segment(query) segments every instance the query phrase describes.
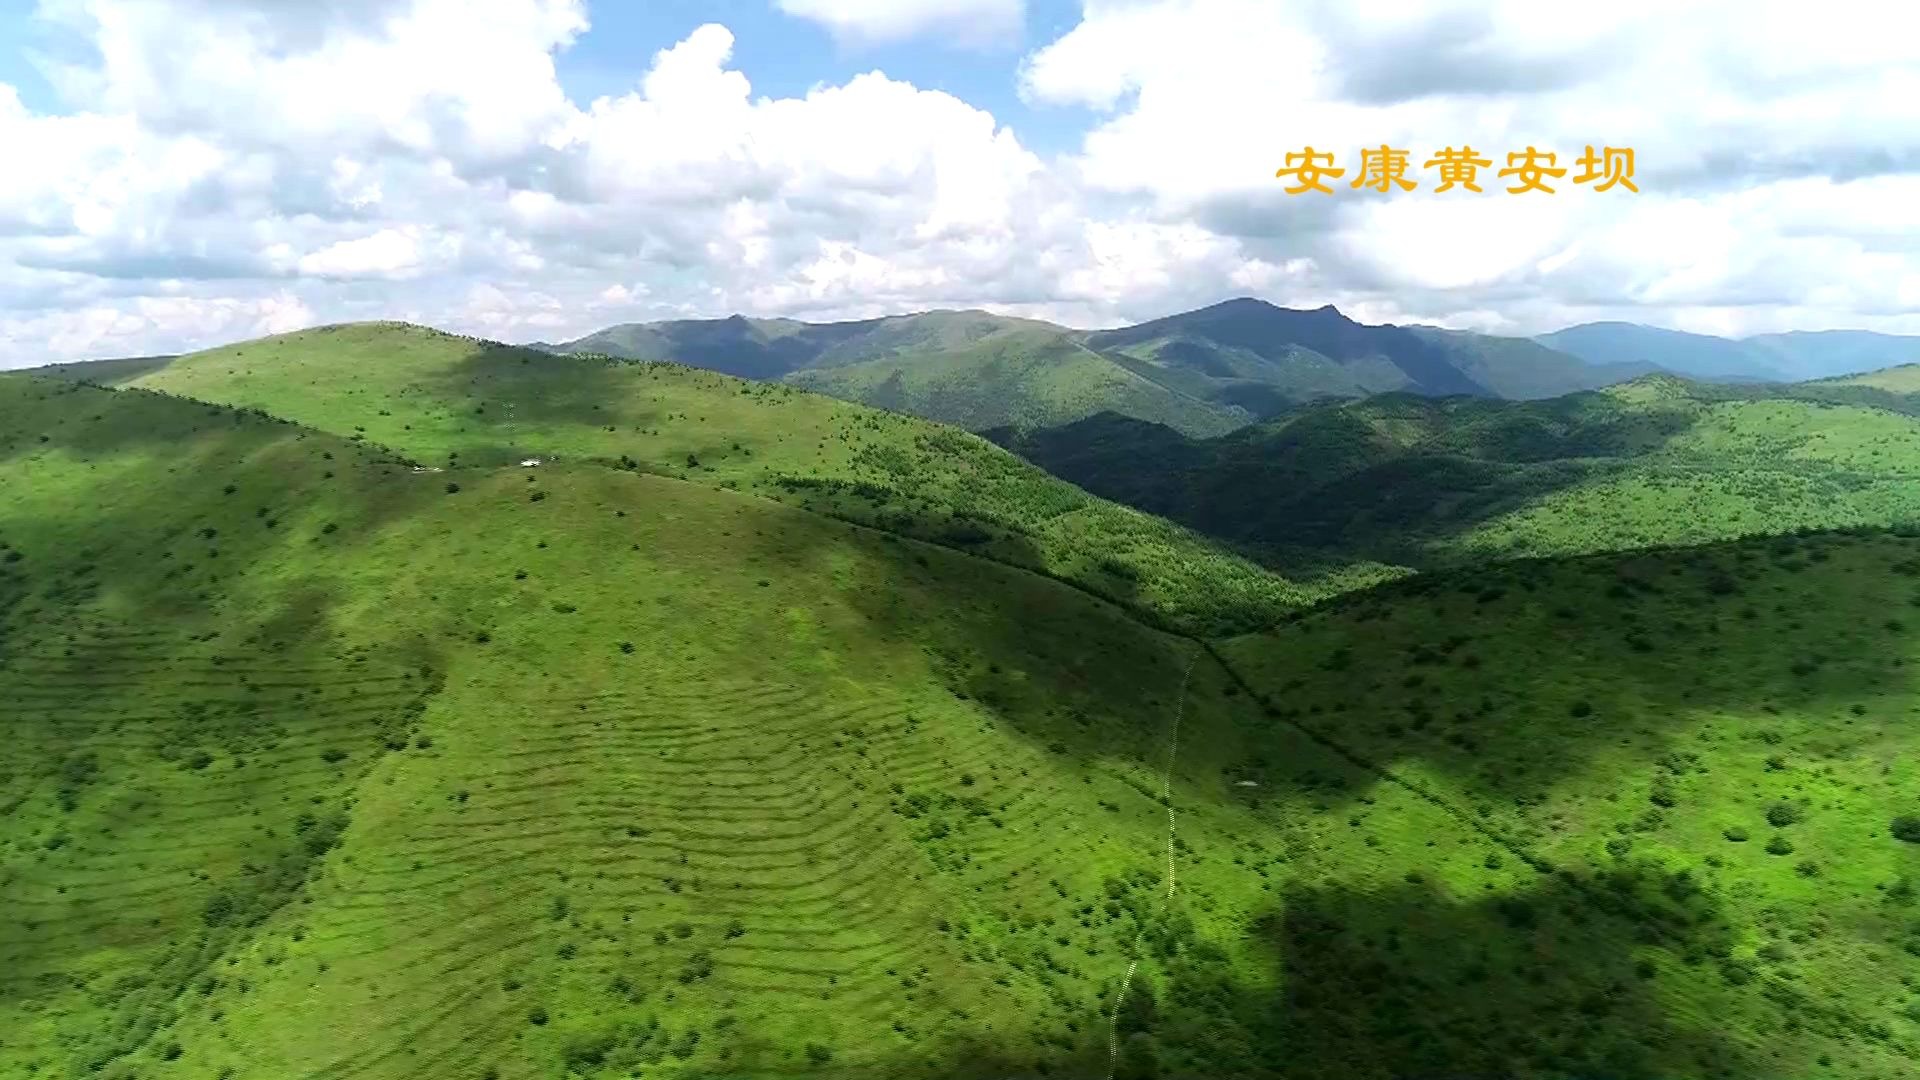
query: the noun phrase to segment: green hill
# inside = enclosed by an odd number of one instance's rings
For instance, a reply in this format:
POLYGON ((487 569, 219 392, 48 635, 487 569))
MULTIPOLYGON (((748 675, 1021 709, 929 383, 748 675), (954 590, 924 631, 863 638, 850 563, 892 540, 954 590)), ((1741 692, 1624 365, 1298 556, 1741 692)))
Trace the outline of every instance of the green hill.
MULTIPOLYGON (((1900 952, 1914 940, 1911 756, 1908 593, 1920 588, 1920 543, 1903 536, 1824 537, 1513 567, 1368 590, 1262 633, 1209 644, 1149 625, 1191 615, 1170 592, 1105 599, 991 556, 996 544, 912 539, 918 515, 863 522, 826 488, 942 429, 784 389, 665 366, 550 358, 387 324, 316 331, 190 356, 145 379, 246 407, 24 376, 0 377, 0 684, 14 733, 0 789, 0 1074, 140 1077, 875 1077, 1900 1076, 1920 1035, 1900 952)), ((953 463, 913 491, 1002 499, 1009 522, 1041 519, 1040 492, 1081 499, 1057 518, 1118 514, 958 433, 921 451, 953 463)), ((1048 557, 1059 535, 1032 526, 1028 558, 1048 557)), ((1191 588, 1244 573, 1200 562, 1191 588)))
POLYGON ((105 385, 118 385, 132 381, 164 367, 173 360, 174 356, 152 356, 79 361, 49 365, 31 370, 32 374, 79 382, 90 382, 105 385))
MULTIPOLYGON (((1311 923, 1290 938, 1294 971, 1325 978, 1294 1015, 1298 1026, 1332 1033, 1316 1045, 1333 1076, 1343 1044, 1424 1046, 1452 1031, 1480 1031, 1486 1042, 1431 1063, 1410 1051, 1373 1075, 1510 1075, 1502 1042, 1590 1049, 1622 1024, 1634 1031, 1615 1060, 1560 1063, 1554 1076, 1895 1076, 1910 1071, 1920 1047, 1920 987, 1911 976, 1920 935, 1920 791, 1911 749, 1920 604, 1920 533, 1760 539, 1698 548, 1538 562, 1392 584, 1329 605, 1284 627, 1217 647, 1274 717, 1371 769, 1379 785, 1326 798, 1360 833, 1388 827, 1370 796, 1389 788, 1446 808, 1495 846, 1480 863, 1440 842, 1403 888, 1361 897, 1330 888, 1333 925, 1311 923), (1506 997, 1532 982, 1548 994, 1545 969, 1586 969, 1594 982, 1574 1028, 1505 1018, 1506 997), (1709 1016, 1724 1035, 1718 1065, 1633 1058, 1667 1042, 1663 1018, 1709 1016), (1596 907, 1636 923, 1636 944, 1601 960, 1570 952, 1559 935, 1596 907), (1460 925, 1434 913, 1433 898, 1480 895, 1487 920, 1460 925), (1451 1026, 1431 1013, 1425 990, 1445 986, 1459 995, 1451 1026), (1356 1023, 1335 1004, 1356 997, 1375 1001, 1371 1017, 1356 1023), (1636 1016, 1619 993, 1661 1001, 1651 1016, 1636 1016), (1536 944, 1533 953, 1502 953, 1514 935, 1536 944), (1829 1048, 1801 1057, 1811 1033, 1823 1032, 1829 1048)), ((1245 766, 1260 781, 1295 771, 1283 757, 1245 766)))
POLYGON ((1920 418, 1866 405, 1823 400, 1847 395, 1819 384, 1769 390, 1703 386, 1668 377, 1650 377, 1612 388, 1534 403, 1395 395, 1299 410, 1214 440, 1196 440, 1111 415, 1044 432, 994 435, 1037 464, 1085 488, 1231 541, 1318 550, 1417 567, 1489 558, 1699 543, 1758 533, 1920 521, 1920 418))
MULTIPOLYGON (((1170 715, 1190 695, 1189 730, 1203 741, 1247 715, 1188 646, 1047 578, 719 488, 588 464, 420 470, 349 442, 249 414, 139 393, 0 379, 6 432, 43 432, 2 448, 7 662, 0 686, 15 710, 5 784, 0 1073, 104 1076, 371 1075, 719 1074, 1001 1075, 1012 1061, 1084 1070, 1106 1055, 1100 996, 1117 984, 1140 924, 1194 943, 1211 920, 1163 921, 1152 900, 1166 817, 1154 798, 1170 715), (1076 912, 1118 898, 1117 914, 1076 912)), ((1194 836, 1227 830, 1233 808, 1195 805, 1194 836)), ((1174 783, 1209 783, 1210 751, 1194 748, 1174 783)))
POLYGON ((1195 434, 1220 434, 1243 425, 1251 416, 1240 410, 1211 403, 1145 377, 1084 347, 1070 336, 1049 329, 1018 329, 999 332, 964 345, 792 372, 785 380, 796 386, 902 413, 932 418, 976 431, 1008 426, 1026 429, 1052 426, 1113 410, 1195 434))
POLYGON ((912 315, 839 323, 811 324, 788 320, 721 319, 622 325, 546 350, 685 364, 748 378, 781 381, 841 398, 976 429, 1003 426, 1044 426, 1065 423, 1111 408, 1196 434, 1219 434, 1250 419, 1243 411, 1187 396, 1080 346, 1077 333, 1051 324, 972 311, 934 311, 912 315))
POLYGON ((1282 579, 1163 520, 1089 496, 975 436, 908 417, 767 383, 751 382, 672 364, 632 363, 585 355, 550 355, 393 323, 326 327, 187 356, 140 380, 138 386, 258 410, 399 451, 432 466, 499 466, 531 458, 599 463, 753 493, 916 538, 947 544, 1065 579, 1179 627, 1210 632, 1266 625, 1296 605, 1377 575, 1363 567, 1318 578, 1282 579))
POLYGON ((1643 375, 1648 372, 1591 364, 1528 339, 1426 327, 1408 327, 1410 332, 1442 350, 1451 366, 1499 398, 1514 400, 1535 400, 1555 397, 1584 390, 1597 389, 1643 375))
POLYGON ((1820 386, 1860 386, 1880 389, 1893 393, 1907 395, 1920 394, 1920 363, 1914 363, 1856 375, 1841 377, 1816 384, 1820 386))
POLYGON ((1244 298, 1120 329, 1087 332, 976 311, 940 311, 852 322, 814 324, 782 319, 687 320, 615 326, 569 343, 538 348, 680 363, 755 379, 778 380, 848 399, 976 429, 1055 426, 1107 411, 1164 424, 1194 436, 1216 435, 1307 401, 1398 390, 1435 395, 1465 393, 1531 400, 1602 386, 1643 372, 1629 366, 1596 367, 1532 341, 1431 328, 1361 325, 1329 307, 1305 312, 1244 298))

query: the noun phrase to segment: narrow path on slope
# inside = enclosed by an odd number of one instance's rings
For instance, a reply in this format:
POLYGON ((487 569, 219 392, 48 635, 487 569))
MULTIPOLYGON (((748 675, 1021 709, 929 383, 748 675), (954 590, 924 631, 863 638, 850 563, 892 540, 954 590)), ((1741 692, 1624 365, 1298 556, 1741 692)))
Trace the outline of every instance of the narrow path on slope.
MULTIPOLYGON (((1175 702, 1166 762, 1163 770, 1162 799, 1167 815, 1167 828, 1165 890, 1162 900, 1163 913, 1169 907, 1176 889, 1175 858, 1175 812, 1171 797, 1171 776, 1177 759, 1179 735, 1186 698, 1186 690, 1193 665, 1199 654, 1197 650, 1189 652, 1183 669, 1175 702)), ((1117 1067, 1117 1020, 1119 1011, 1126 1001, 1139 960, 1141 940, 1145 932, 1143 927, 1136 930, 1130 959, 1109 1015, 1109 1066, 1106 1080, 1112 1080, 1117 1067)))

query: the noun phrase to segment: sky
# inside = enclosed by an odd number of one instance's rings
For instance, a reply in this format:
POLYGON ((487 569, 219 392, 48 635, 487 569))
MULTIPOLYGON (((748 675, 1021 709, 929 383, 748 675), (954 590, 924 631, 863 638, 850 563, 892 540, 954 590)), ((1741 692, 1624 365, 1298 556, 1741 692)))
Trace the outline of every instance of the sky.
POLYGON ((1920 334, 1920 7, 1869 0, 1617 0, 1564 14, 1530 0, 631 0, 0 0, 0 367, 182 351, 324 323, 396 318, 505 341, 568 340, 613 323, 735 314, 829 320, 942 308, 980 308, 1088 327, 1121 325, 1244 295, 1296 308, 1333 304, 1354 318, 1528 335, 1606 318, 1726 335, 1847 327, 1920 334), (1636 191, 1573 181, 1587 146, 1633 149, 1636 191), (1496 172, 1529 147, 1557 154, 1555 192, 1511 194, 1496 172), (1289 194, 1277 171, 1308 146, 1334 153, 1333 193, 1289 194), (1358 187, 1364 147, 1406 150, 1414 189, 1358 187), (1492 164, 1469 190, 1440 191, 1434 153, 1469 145, 1492 164))

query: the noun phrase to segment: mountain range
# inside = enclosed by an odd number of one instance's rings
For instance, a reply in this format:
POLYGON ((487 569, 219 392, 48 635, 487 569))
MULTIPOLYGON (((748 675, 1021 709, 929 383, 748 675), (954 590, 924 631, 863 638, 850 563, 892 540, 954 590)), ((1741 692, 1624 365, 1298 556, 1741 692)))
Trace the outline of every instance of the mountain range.
POLYGON ((1535 337, 1535 341, 1590 363, 1643 365, 1701 379, 1729 381, 1793 382, 1833 377, 1920 362, 1920 337, 1892 335, 1857 330, 1801 331, 1760 335, 1736 339, 1677 331, 1623 322, 1594 322, 1535 337))
POLYGON ((620 324, 569 342, 534 344, 539 350, 680 363, 756 380, 775 381, 981 431, 1003 428, 1042 430, 1109 412, 1168 426, 1192 437, 1219 435, 1313 401, 1357 399, 1382 392, 1534 400, 1599 388, 1658 371, 1729 381, 1794 381, 1857 372, 1920 359, 1920 339, 1853 331, 1769 335, 1737 341, 1622 323, 1590 323, 1530 339, 1432 327, 1362 324, 1329 306, 1297 310, 1246 297, 1125 327, 1090 331, 976 311, 939 311, 829 324, 743 317, 620 324))
MULTIPOLYGON (((1707 385, 1659 373, 1546 401, 1501 401, 1436 333, 1348 327, 1326 312, 1301 314, 1302 349, 1326 357, 1396 352, 1367 376, 1426 388, 1299 404, 1228 434, 1200 437, 1109 411, 1048 431, 995 430, 1031 460, 954 426, 680 364, 543 352, 392 323, 324 327, 202 352, 0 375, 0 689, 10 742, 0 773, 0 1075, 161 1080, 296 1076, 394 1080, 674 1077, 1360 1080, 1377 1076, 1895 1078, 1920 1061, 1920 828, 1913 672, 1920 661, 1920 366, 1788 386, 1707 385)), ((1271 359, 1231 307, 1191 333, 1154 326, 1076 346, 1107 357, 1186 335, 1271 359)), ((958 317, 870 326, 818 351, 944 329, 960 354, 1004 332, 958 317)), ((840 333, 774 324, 789 350, 840 333)))

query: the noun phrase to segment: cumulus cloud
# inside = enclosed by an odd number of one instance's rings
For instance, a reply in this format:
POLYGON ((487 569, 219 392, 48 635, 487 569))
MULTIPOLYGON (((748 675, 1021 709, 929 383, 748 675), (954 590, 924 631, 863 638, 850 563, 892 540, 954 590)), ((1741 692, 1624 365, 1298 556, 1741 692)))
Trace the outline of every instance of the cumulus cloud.
POLYGON ((1920 68, 1920 13, 1852 0, 1810 6, 1781 2, 1611 3, 1570 21, 1528 2, 1267 4, 1254 0, 1088 1, 1082 23, 1023 64, 1021 91, 1033 103, 1080 105, 1102 111, 1075 163, 1086 185, 1139 197, 1159 221, 1202 221, 1257 259, 1311 258, 1326 291, 1390 316, 1487 324, 1486 301, 1498 297, 1501 329, 1530 332, 1585 318, 1622 317, 1696 323, 1760 330, 1783 328, 1817 292, 1833 307, 1808 321, 1920 330, 1888 300, 1910 293, 1916 268, 1911 240, 1888 241, 1881 223, 1911 222, 1908 194, 1920 163, 1920 130, 1910 112, 1920 68), (1559 195, 1485 195, 1437 194, 1429 171, 1419 192, 1275 198, 1273 173, 1289 150, 1332 148, 1353 179, 1363 145, 1407 148, 1417 166, 1438 149, 1467 143, 1497 161, 1529 145, 1556 151, 1564 167, 1589 144, 1633 147, 1641 195, 1563 186, 1559 195))
MULTIPOLYGON (((555 59, 590 28, 583 0, 357 0, 321 5, 249 0, 41 0, 40 15, 90 48, 51 76, 66 106, 37 114, 1 83, 0 367, 119 352, 165 352, 308 321, 400 317, 511 339, 569 337, 621 319, 761 314, 834 319, 960 305, 1104 326, 1248 293, 1303 307, 1332 302, 1357 315, 1524 333, 1604 317, 1731 332, 1852 325, 1920 333, 1920 124, 1920 12, 1854 0, 1607 4, 1571 21, 1520 0, 1307 0, 1087 0, 1077 24, 1021 61, 1016 86, 1031 108, 1093 118, 1069 153, 1043 157, 979 104, 878 71, 770 99, 734 63, 735 29, 706 24, 638 62, 629 92, 575 102, 560 88, 555 59), (1640 190, 1511 196, 1484 173, 1485 194, 1433 192, 1430 152, 1468 142, 1495 160, 1530 143, 1569 159, 1588 143, 1634 147, 1640 190), (1362 145, 1409 149, 1418 191, 1286 196, 1273 174, 1285 154, 1312 143, 1354 170, 1362 145)), ((858 44, 1022 26, 1023 4, 1004 0, 780 0, 780 8, 858 44)))

